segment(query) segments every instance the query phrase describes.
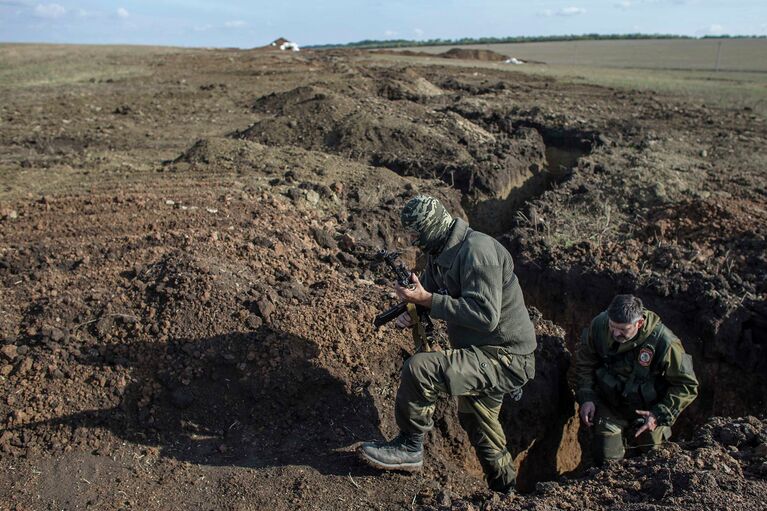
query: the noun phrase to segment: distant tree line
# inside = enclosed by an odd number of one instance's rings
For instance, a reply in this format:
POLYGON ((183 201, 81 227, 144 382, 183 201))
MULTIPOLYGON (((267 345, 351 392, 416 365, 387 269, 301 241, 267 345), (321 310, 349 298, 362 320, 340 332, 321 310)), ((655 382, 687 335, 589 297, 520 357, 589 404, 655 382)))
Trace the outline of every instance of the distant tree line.
POLYGON ((746 35, 707 35, 702 37, 702 39, 767 39, 767 35, 754 35, 750 36, 746 35))
MULTIPOLYGON (((387 40, 374 40, 368 39, 356 42, 341 44, 329 44, 305 46, 309 48, 319 49, 342 48, 355 48, 359 49, 412 47, 429 46, 489 44, 539 42, 573 41, 592 40, 628 40, 651 39, 696 39, 695 37, 669 34, 647 34, 636 33, 632 34, 593 34, 546 36, 523 36, 444 39, 440 38, 424 40, 393 39, 387 40)), ((731 38, 735 39, 746 38, 767 38, 767 36, 748 36, 710 35, 703 38, 731 38)))

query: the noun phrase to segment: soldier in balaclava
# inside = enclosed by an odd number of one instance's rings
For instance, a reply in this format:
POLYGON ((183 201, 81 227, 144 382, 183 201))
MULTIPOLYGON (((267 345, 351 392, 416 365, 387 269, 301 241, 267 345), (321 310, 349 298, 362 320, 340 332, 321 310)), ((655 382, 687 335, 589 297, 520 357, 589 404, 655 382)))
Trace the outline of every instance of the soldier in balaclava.
MULTIPOLYGON (((427 256, 426 267, 420 279, 412 273, 410 289, 397 285, 395 289, 400 299, 430 309, 430 317, 446 321, 451 350, 416 353, 405 362, 396 399, 395 417, 400 433, 391 441, 363 443, 359 451, 363 459, 377 468, 399 470, 420 470, 423 464, 424 434, 433 427, 433 414, 439 393, 457 397, 460 423, 467 433, 483 468, 489 488, 508 493, 515 488, 516 474, 499 417, 504 394, 510 394, 518 400, 524 383, 534 377, 536 340, 534 329, 526 308, 510 254, 496 239, 472 229, 461 218, 453 218, 436 198, 418 195, 409 201, 402 210, 401 219, 412 240, 427 256)), ((399 327, 410 326, 411 318, 406 312, 396 320, 399 327)))

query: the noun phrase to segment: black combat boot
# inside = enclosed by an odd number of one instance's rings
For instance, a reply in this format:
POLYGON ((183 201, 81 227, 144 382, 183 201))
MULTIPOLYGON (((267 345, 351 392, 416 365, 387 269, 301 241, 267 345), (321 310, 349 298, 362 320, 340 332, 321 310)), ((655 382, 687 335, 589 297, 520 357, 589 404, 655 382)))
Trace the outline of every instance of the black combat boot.
POLYGON ((490 490, 503 494, 503 495, 512 496, 516 495, 516 479, 512 479, 509 481, 504 481, 503 478, 492 480, 488 480, 488 486, 490 490))
POLYGON ((364 461, 377 468, 387 470, 419 471, 423 464, 423 433, 412 433, 400 432, 400 434, 390 441, 380 441, 366 442, 361 445, 359 451, 360 455, 364 461))
POLYGON ((507 450, 505 448, 499 455, 497 459, 491 464, 482 465, 486 474, 486 478, 489 489, 507 495, 514 495, 516 487, 516 472, 513 464, 507 450), (508 460, 508 464, 501 466, 498 462, 501 460, 508 460))

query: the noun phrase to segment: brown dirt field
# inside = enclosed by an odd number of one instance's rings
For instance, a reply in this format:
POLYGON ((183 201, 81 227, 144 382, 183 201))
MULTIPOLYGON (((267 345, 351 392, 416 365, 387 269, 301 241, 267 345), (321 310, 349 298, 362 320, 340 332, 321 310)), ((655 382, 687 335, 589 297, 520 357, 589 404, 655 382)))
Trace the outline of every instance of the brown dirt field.
POLYGON ((1 509, 476 509, 762 509, 767 495, 767 423, 764 416, 767 312, 766 120, 750 111, 712 107, 675 96, 583 85, 489 69, 371 61, 363 52, 286 52, 56 47, 56 60, 47 46, 0 46, 0 62, 8 65, 0 85, 0 458, 1 509), (399 209, 414 193, 433 193, 472 225, 498 237, 510 250, 539 335, 538 372, 519 403, 506 402, 502 416, 519 470, 520 495, 505 498, 488 492, 450 400, 441 403, 428 445, 422 474, 377 473, 358 461, 353 450, 358 441, 395 434, 392 406, 402 362, 413 349, 408 336, 389 327, 374 331, 371 318, 392 304, 391 283, 373 259, 377 247, 400 248, 408 265, 419 264, 398 225, 399 209), (588 433, 578 428, 570 378, 571 353, 579 332, 619 292, 636 292, 682 338, 702 382, 701 396, 676 424, 674 442, 646 458, 633 458, 598 469, 591 467, 588 433))

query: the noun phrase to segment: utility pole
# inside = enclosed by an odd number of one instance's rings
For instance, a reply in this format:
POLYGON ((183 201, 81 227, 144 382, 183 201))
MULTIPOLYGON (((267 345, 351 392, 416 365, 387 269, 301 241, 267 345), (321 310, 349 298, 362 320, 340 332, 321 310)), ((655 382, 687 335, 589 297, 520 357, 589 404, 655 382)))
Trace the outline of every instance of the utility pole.
POLYGON ((720 39, 717 44, 717 50, 715 68, 715 72, 719 72, 720 68, 721 49, 723 41, 720 39))

